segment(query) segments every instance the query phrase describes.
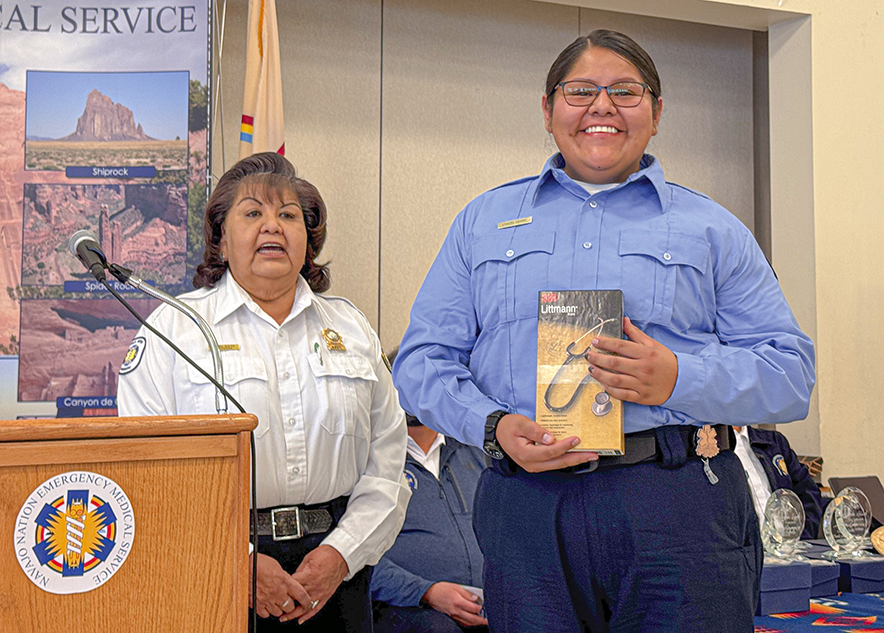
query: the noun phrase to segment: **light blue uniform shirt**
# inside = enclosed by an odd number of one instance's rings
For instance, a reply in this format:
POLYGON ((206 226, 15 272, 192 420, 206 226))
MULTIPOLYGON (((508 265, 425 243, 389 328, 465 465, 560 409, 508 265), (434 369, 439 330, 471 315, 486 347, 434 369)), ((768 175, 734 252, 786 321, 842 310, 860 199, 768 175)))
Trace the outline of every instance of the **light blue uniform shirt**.
POLYGON ((806 417, 815 377, 813 342, 798 326, 769 265, 749 230, 723 207, 699 193, 666 181, 656 158, 645 154, 640 169, 618 187, 591 196, 563 172, 563 159, 557 154, 548 160, 540 175, 505 184, 476 198, 456 217, 415 301, 393 371, 402 406, 430 427, 466 443, 482 446, 486 416, 499 408, 535 418, 538 291, 545 290, 622 289, 625 312, 636 326, 676 353, 679 376, 670 398, 660 407, 624 403, 625 433, 672 424, 745 424, 786 422, 806 417), (499 229, 499 223, 531 217, 531 222, 499 229))

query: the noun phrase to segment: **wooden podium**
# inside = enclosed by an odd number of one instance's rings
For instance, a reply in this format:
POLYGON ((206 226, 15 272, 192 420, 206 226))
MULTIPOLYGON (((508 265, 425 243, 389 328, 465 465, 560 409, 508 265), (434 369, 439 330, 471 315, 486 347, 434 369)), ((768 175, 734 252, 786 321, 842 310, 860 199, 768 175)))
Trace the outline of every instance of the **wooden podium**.
MULTIPOLYGON (((248 584, 249 432, 258 421, 251 415, 44 419, 0 421, 0 608, 0 630, 12 633, 39 633, 63 630, 146 632, 246 632, 248 613, 248 584), (43 591, 24 572, 17 556, 14 532, 21 507, 43 482, 70 471, 88 471, 113 480, 128 496, 136 525, 128 557, 105 583, 88 592, 63 595, 43 591)), ((46 574, 61 574, 46 568, 46 574)))

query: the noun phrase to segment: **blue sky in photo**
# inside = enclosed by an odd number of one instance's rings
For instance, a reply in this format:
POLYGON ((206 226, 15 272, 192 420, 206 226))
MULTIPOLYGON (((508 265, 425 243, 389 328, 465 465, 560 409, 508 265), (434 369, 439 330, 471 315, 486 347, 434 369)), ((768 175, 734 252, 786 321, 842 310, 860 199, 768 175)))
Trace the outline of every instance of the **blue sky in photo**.
POLYGON ((26 90, 26 136, 55 139, 75 133, 78 118, 83 114, 88 94, 95 88, 116 103, 120 103, 132 111, 136 125, 141 124, 145 134, 159 140, 173 140, 177 137, 187 139, 189 73, 184 71, 113 73, 28 71, 26 90))

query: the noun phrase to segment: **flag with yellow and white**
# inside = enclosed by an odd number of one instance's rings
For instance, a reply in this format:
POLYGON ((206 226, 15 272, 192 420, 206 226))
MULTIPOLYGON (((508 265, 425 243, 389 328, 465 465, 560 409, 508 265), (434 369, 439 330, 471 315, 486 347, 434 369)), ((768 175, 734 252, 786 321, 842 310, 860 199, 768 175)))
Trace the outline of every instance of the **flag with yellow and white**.
POLYGON ((240 159, 255 153, 269 151, 285 155, 285 137, 278 30, 275 0, 249 0, 248 34, 239 155, 240 159))

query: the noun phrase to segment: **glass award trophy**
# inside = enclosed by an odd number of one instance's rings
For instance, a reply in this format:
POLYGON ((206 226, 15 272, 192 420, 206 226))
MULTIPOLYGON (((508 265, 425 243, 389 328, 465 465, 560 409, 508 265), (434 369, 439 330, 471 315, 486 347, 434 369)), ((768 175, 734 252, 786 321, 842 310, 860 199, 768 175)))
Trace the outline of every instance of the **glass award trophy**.
POLYGON ((803 560, 803 557, 797 554, 798 546, 805 522, 805 513, 803 505, 799 498, 793 491, 786 489, 777 489, 771 495, 765 507, 761 536, 766 559, 771 562, 775 560, 784 561, 803 560))
POLYGON ((828 505, 823 516, 823 532, 831 551, 823 554, 824 558, 833 559, 851 557, 863 557, 871 555, 864 550, 872 517, 870 504, 865 494, 856 487, 848 487, 841 491, 837 497, 828 505))

